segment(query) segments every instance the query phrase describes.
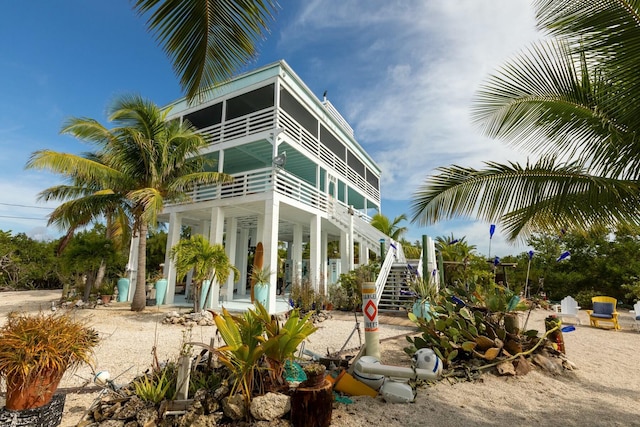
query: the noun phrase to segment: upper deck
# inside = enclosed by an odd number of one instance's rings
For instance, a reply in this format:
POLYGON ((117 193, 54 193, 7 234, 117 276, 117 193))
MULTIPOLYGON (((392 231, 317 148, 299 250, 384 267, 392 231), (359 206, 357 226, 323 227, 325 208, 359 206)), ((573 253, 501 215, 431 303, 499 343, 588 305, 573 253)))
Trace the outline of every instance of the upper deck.
POLYGON ((379 168, 354 138, 352 129, 329 102, 318 100, 283 60, 236 78, 205 95, 197 105, 189 105, 183 100, 173 103, 170 118, 188 119, 208 139, 209 145, 203 154, 211 157, 219 163, 218 170, 235 176, 234 184, 202 186, 194 190, 193 202, 241 196, 247 192, 278 190, 278 182, 272 180, 273 157, 286 152, 287 160, 279 180, 288 187, 297 189, 295 193, 302 202, 324 210, 329 194, 339 201, 365 211, 380 206, 379 168))

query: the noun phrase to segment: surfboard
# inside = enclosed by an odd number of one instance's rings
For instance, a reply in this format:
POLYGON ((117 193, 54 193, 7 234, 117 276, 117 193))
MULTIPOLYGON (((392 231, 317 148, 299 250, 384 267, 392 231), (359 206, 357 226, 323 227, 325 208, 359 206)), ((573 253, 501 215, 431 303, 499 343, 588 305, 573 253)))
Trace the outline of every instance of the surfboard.
MULTIPOLYGON (((263 268, 264 256, 264 252, 262 242, 257 242, 252 269, 253 272, 255 269, 259 270, 263 268)), ((251 298, 251 302, 255 302, 254 289, 255 281, 252 277, 251 282, 251 290, 250 294, 251 298)))

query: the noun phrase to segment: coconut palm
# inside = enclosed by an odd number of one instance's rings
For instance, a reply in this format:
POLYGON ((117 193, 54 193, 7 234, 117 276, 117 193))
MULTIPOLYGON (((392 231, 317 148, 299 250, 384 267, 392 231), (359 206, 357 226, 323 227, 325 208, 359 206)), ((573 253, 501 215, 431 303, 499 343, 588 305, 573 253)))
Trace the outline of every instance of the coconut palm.
POLYGON ((193 269, 194 300, 195 310, 198 311, 206 304, 206 301, 199 301, 200 291, 205 280, 222 284, 227 281, 232 272, 234 275, 234 281, 237 281, 239 277, 239 270, 231 264, 222 244, 212 244, 201 235, 194 235, 187 239, 181 239, 171 250, 171 256, 176 263, 177 277, 181 278, 193 269))
POLYGON ((154 33, 157 40, 171 60, 174 70, 180 79, 180 83, 188 99, 193 99, 204 90, 230 78, 233 72, 244 66, 256 56, 256 44, 263 36, 272 20, 277 1, 271 0, 137 0, 132 7, 140 14, 150 14, 147 23, 148 29, 154 33))
POLYGON ((394 240, 398 241, 407 231, 407 227, 401 227, 398 225, 401 221, 405 221, 407 218, 405 214, 402 214, 396 217, 392 221, 387 217, 380 213, 376 213, 372 218, 370 224, 377 229, 394 240))
POLYGON ((534 3, 539 27, 554 37, 536 43, 508 62, 482 85, 474 101, 473 116, 487 136, 502 139, 511 145, 528 150, 539 159, 525 164, 488 162, 482 170, 455 165, 439 168, 439 173, 427 179, 414 195, 412 220, 424 225, 458 215, 473 216, 485 221, 501 223, 511 239, 523 238, 535 231, 557 233, 561 228, 582 230, 597 226, 611 227, 617 224, 637 224, 640 217, 640 138, 640 74, 636 71, 640 65, 640 5, 635 1, 602 2, 595 0, 538 0, 534 3))
MULTIPOLYGON (((134 237, 140 236, 138 247, 137 284, 145 284, 146 238, 149 225, 154 225, 166 202, 180 202, 189 200, 187 193, 195 184, 208 184, 227 181, 232 177, 215 172, 203 172, 207 160, 197 153, 208 144, 188 122, 166 121, 170 109, 161 109, 153 103, 138 96, 123 96, 115 101, 109 111, 109 120, 115 124, 114 128, 108 129, 94 119, 72 118, 64 124, 62 131, 97 147, 97 151, 82 155, 43 150, 33 152, 27 164, 27 168, 45 169, 68 178, 71 185, 62 185, 49 188, 40 193, 40 197, 46 200, 61 200, 71 204, 70 212, 82 212, 85 218, 99 219, 104 214, 110 215, 117 211, 129 218, 134 237)), ((137 311, 143 310, 146 304, 145 286, 137 286, 130 309, 137 311)))

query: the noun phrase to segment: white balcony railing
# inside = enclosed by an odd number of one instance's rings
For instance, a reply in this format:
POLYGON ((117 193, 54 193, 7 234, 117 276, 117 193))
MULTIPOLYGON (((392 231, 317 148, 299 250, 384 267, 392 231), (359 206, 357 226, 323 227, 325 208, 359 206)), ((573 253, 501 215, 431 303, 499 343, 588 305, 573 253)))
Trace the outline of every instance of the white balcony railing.
POLYGON ((328 213, 329 204, 327 195, 306 182, 283 170, 275 170, 270 167, 232 175, 234 180, 228 183, 218 184, 200 185, 189 194, 192 203, 236 197, 242 197, 254 194, 267 192, 273 189, 277 192, 289 198, 328 213))
MULTIPOLYGON (((205 128, 201 129, 200 132, 210 144, 214 145, 219 143, 271 130, 279 127, 301 147, 317 159, 323 162, 337 175, 362 191, 376 203, 380 203, 380 191, 368 182, 354 170, 347 165, 345 161, 340 158, 318 141, 316 137, 309 132, 283 110, 279 110, 279 123, 275 122, 275 107, 270 107, 254 113, 205 128)), ((213 188, 198 189, 199 196, 207 200, 217 197, 213 188)))
POLYGON ((234 119, 226 121, 222 124, 217 124, 200 130, 200 132, 210 144, 216 144, 224 141, 258 133, 275 128, 275 124, 274 107, 271 107, 234 119))

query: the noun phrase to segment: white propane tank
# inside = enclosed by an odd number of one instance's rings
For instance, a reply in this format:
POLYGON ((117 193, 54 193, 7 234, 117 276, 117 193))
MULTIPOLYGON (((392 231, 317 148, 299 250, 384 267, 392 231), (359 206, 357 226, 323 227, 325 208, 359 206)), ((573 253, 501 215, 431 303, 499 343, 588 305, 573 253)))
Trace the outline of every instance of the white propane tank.
POLYGON ((382 385, 384 381, 384 376, 380 374, 364 373, 362 367, 364 363, 375 364, 380 364, 380 361, 376 357, 370 356, 362 356, 355 362, 353 372, 353 377, 367 385, 375 390, 379 390, 382 385))
POLYGON ((384 399, 386 401, 390 403, 410 403, 416 398, 413 390, 406 380, 395 378, 386 378, 380 390, 380 393, 384 399))

